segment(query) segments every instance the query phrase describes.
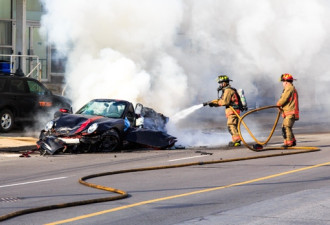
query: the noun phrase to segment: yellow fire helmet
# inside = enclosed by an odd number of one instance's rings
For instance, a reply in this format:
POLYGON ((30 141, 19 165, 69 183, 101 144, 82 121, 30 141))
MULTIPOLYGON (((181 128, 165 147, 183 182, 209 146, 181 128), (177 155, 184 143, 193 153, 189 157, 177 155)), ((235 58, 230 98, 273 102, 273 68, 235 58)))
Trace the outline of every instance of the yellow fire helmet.
POLYGON ((227 75, 219 75, 216 80, 218 83, 226 82, 229 83, 231 81, 227 75))

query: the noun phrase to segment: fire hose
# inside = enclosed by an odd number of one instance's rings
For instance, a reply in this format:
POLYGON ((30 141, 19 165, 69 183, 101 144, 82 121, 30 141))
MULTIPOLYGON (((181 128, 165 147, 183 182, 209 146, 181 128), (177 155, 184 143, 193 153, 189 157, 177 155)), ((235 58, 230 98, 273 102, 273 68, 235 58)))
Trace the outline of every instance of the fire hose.
MULTIPOLYGON (((216 160, 212 161, 196 162, 163 166, 150 167, 131 169, 114 171, 89 175, 83 177, 79 179, 79 183, 84 185, 90 187, 118 194, 118 195, 109 197, 85 200, 78 201, 51 205, 32 208, 17 211, 0 216, 0 222, 8 219, 27 214, 49 210, 78 206, 97 203, 122 199, 129 197, 128 193, 122 190, 110 187, 95 184, 87 182, 86 180, 98 177, 120 174, 136 172, 155 170, 175 168, 191 166, 222 163, 255 159, 272 157, 296 154, 318 151, 321 149, 314 147, 269 147, 262 150, 271 150, 294 149, 301 149, 301 151, 293 151, 283 152, 271 154, 237 158, 216 160)), ((271 132, 269 136, 265 142, 261 142, 257 140, 248 128, 243 119, 248 115, 254 112, 259 111, 266 109, 272 108, 276 108, 278 106, 268 106, 259 108, 245 113, 242 117, 230 106, 231 109, 235 112, 239 119, 238 124, 238 130, 242 141, 247 148, 254 151, 259 151, 252 147, 247 144, 242 136, 240 127, 242 123, 246 129, 254 140, 261 146, 266 145, 271 138, 274 132, 278 122, 280 115, 280 110, 276 119, 271 132)))
POLYGON ((281 113, 282 112, 280 107, 275 105, 273 106, 267 106, 258 108, 247 112, 242 116, 240 116, 232 106, 229 106, 230 108, 235 114, 239 119, 238 124, 238 132, 242 142, 243 142, 244 146, 248 148, 253 151, 277 150, 292 149, 314 150, 319 150, 318 148, 314 147, 299 146, 291 147, 275 147, 263 148, 263 146, 267 144, 273 135, 274 132, 279 120, 281 113), (267 110, 265 109, 270 109, 273 108, 277 108, 279 109, 274 124, 268 137, 265 142, 261 142, 255 137, 247 126, 243 119, 250 114, 258 111, 267 110), (243 124, 243 125, 253 139, 257 144, 252 147, 246 143, 246 142, 242 136, 241 129, 241 124, 243 124))

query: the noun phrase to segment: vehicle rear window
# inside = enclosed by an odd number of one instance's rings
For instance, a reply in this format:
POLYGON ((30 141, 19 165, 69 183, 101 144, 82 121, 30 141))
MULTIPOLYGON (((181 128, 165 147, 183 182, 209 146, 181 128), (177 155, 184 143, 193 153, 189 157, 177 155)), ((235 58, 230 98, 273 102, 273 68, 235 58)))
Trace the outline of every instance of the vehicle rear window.
POLYGON ((10 92, 19 93, 25 93, 26 91, 25 92, 24 80, 11 80, 10 83, 10 92))

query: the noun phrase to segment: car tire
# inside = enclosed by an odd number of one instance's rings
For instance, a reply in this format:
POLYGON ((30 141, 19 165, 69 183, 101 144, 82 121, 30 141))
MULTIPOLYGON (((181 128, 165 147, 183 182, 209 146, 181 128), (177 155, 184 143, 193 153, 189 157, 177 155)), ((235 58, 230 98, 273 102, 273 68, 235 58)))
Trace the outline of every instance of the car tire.
POLYGON ((117 131, 113 129, 111 129, 102 135, 102 138, 100 147, 100 151, 105 152, 111 152, 120 149, 121 145, 121 141, 119 135, 117 131))
POLYGON ((14 123, 14 117, 12 112, 8 109, 5 109, 0 112, 0 132, 8 132, 13 129, 14 123))

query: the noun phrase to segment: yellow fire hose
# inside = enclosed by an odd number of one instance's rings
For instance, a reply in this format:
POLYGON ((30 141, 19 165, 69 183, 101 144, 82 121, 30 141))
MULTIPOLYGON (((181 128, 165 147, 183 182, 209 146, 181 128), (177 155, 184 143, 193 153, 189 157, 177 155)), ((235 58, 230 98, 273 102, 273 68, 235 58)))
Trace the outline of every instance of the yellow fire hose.
POLYGON ((262 151, 269 150, 277 150, 294 149, 313 150, 319 150, 318 148, 314 147, 298 146, 300 147, 275 147, 263 148, 262 146, 266 145, 268 143, 272 136, 278 123, 281 114, 281 110, 279 106, 267 106, 259 108, 249 111, 246 113, 241 117, 232 106, 229 106, 239 119, 238 124, 238 129, 239 135, 244 145, 248 148, 253 151, 261 151, 261 149, 259 150, 252 147, 248 145, 242 136, 241 131, 241 124, 243 124, 245 128, 256 143, 262 147, 262 151), (278 108, 278 111, 277 116, 269 136, 268 137, 265 142, 261 142, 255 138, 255 137, 247 126, 243 119, 250 114, 255 112, 264 110, 268 109, 272 109, 270 108, 278 108))
MULTIPOLYGON (((90 204, 117 200, 129 197, 129 196, 126 192, 122 190, 95 184, 86 182, 86 180, 93 178, 111 175, 145 171, 165 169, 184 167, 191 166, 222 163, 238 161, 272 157, 280 156, 297 154, 318 151, 321 149, 314 147, 290 147, 286 148, 282 147, 271 147, 262 150, 297 149, 302 149, 302 151, 290 151, 271 154, 254 156, 211 161, 197 162, 164 166, 151 167, 132 169, 123 170, 94 174, 83 177, 79 179, 79 183, 94 188, 118 194, 119 195, 102 198, 92 199, 66 203, 44 206, 33 208, 17 211, 0 216, 0 222, 8 219, 22 215, 49 210, 57 209, 90 204)), ((272 130, 269 136, 265 142, 259 142, 254 136, 243 121, 244 117, 254 112, 259 111, 266 109, 272 108, 276 108, 278 106, 268 106, 252 110, 246 113, 241 117, 237 113, 231 106, 231 108, 236 114, 239 118, 238 127, 239 134, 244 145, 251 150, 256 151, 256 150, 248 145, 245 141, 241 134, 240 125, 242 123, 251 136, 258 144, 263 145, 267 144, 273 134, 279 119, 280 110, 278 114, 272 130)))

